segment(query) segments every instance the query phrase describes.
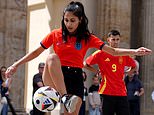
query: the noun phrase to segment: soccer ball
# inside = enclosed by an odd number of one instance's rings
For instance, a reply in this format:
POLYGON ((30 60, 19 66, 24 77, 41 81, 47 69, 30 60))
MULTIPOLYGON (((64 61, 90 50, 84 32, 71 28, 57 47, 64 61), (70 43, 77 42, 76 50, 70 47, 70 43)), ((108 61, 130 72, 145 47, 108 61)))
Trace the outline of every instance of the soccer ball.
POLYGON ((39 88, 34 94, 33 100, 35 107, 39 110, 43 112, 49 112, 53 110, 57 105, 60 100, 60 96, 59 94, 55 89, 48 86, 44 86, 44 87, 39 88))

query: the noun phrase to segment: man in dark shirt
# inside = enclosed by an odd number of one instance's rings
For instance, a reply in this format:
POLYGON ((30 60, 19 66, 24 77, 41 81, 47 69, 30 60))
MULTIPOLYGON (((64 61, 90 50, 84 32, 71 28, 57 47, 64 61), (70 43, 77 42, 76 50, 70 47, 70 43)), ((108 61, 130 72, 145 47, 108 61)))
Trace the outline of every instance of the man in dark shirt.
MULTIPOLYGON (((41 63, 43 62, 39 63, 38 70, 39 72, 38 73, 34 75, 33 80, 33 96, 36 91, 38 89, 43 86, 44 86, 42 78, 43 71, 44 69, 45 63, 41 63)), ((35 107, 34 102, 33 105, 33 115, 45 115, 45 113, 40 111, 35 107)))
POLYGON ((138 74, 134 73, 136 74, 128 75, 125 77, 125 82, 127 90, 127 96, 129 104, 130 110, 130 115, 140 115, 140 95, 141 97, 144 93, 144 89, 142 84, 138 77, 139 77, 138 74))

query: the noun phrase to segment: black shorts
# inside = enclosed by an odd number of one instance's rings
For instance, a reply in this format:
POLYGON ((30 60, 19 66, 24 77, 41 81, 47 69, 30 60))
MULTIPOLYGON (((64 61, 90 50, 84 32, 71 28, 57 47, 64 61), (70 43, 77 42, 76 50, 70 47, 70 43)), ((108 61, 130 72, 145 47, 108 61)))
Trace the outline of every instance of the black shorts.
POLYGON ((102 106, 103 115, 115 115, 116 112, 116 115, 130 115, 129 110, 129 108, 127 98, 126 96, 113 96, 103 95, 103 108, 102 106))
POLYGON ((77 68, 65 66, 62 66, 62 70, 64 77, 65 84, 68 95, 69 94, 77 95, 77 96, 81 97, 82 100, 84 93, 84 86, 83 79, 82 70, 81 68, 77 68))

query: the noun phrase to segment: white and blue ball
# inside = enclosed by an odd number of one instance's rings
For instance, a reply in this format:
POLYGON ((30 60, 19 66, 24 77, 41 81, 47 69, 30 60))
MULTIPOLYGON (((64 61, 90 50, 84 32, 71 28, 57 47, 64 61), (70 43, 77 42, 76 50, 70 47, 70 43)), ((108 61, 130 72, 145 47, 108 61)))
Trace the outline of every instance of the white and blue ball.
POLYGON ((54 109, 57 105, 60 100, 60 96, 59 94, 55 89, 48 86, 44 86, 44 87, 39 88, 34 94, 33 100, 35 107, 39 110, 43 112, 49 112, 53 110, 54 110, 54 109))

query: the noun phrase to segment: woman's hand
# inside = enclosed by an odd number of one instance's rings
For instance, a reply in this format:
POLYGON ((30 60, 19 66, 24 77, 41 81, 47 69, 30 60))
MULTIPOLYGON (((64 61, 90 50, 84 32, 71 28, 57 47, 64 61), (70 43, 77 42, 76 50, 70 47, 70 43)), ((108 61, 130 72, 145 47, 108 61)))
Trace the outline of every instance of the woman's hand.
POLYGON ((135 50, 135 55, 139 56, 148 55, 152 53, 152 50, 149 49, 144 47, 141 47, 135 50))
POLYGON ((9 69, 8 67, 5 73, 6 77, 9 78, 16 72, 17 67, 12 65, 11 67, 10 65, 9 69))

